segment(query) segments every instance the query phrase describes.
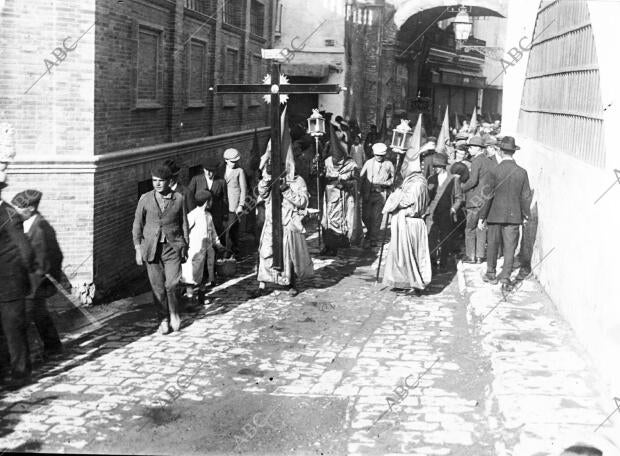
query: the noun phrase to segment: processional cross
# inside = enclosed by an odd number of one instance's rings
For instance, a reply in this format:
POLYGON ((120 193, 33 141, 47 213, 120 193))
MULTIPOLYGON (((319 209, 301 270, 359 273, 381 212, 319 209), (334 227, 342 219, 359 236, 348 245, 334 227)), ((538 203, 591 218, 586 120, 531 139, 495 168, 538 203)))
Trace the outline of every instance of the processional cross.
POLYGON ((271 94, 271 116, 271 166, 272 174, 271 191, 272 213, 273 268, 279 271, 283 271, 283 234, 281 214, 281 192, 278 180, 283 176, 282 162, 280 116, 280 95, 305 94, 339 93, 341 89, 338 84, 280 84, 280 66, 276 59, 283 54, 283 50, 275 49, 263 51, 263 57, 272 60, 271 71, 271 84, 216 84, 215 89, 215 94, 271 94))

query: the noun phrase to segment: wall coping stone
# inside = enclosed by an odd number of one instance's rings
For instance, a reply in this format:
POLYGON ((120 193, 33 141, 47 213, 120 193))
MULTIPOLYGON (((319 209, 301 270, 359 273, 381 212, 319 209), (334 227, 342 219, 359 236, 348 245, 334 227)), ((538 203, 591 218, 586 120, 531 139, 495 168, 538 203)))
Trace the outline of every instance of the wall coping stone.
MULTIPOLYGON (((59 155, 51 156, 42 154, 19 157, 10 163, 9 174, 92 174, 123 167, 135 165, 149 161, 154 161, 170 157, 171 153, 185 149, 188 153, 193 152, 196 147, 221 147, 229 144, 231 140, 245 139, 254 134, 254 129, 192 139, 116 151, 89 157, 74 155, 59 155)), ((269 131, 270 127, 256 128, 258 134, 269 131)))

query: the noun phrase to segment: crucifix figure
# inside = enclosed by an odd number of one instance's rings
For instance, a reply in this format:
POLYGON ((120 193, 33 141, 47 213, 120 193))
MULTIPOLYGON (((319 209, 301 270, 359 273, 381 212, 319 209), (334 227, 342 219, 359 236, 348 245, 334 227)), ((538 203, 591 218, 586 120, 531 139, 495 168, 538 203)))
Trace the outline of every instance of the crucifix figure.
MULTIPOLYGON (((219 84, 215 86, 215 94, 271 94, 271 113, 270 117, 271 123, 271 160, 272 174, 274 181, 282 178, 284 174, 281 148, 280 107, 280 95, 304 94, 339 93, 341 89, 339 85, 333 84, 280 84, 280 65, 273 60, 271 70, 271 84, 219 84)), ((273 269, 283 270, 283 250, 282 243, 283 237, 281 211, 281 196, 280 185, 272 182, 271 188, 273 231, 273 269)))

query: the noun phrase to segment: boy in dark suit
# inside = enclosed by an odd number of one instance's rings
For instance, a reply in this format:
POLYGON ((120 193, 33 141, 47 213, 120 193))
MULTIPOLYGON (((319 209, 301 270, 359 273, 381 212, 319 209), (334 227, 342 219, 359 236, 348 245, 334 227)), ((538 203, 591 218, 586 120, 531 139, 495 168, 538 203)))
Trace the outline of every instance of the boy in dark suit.
POLYGON ((58 244, 55 231, 47 221, 37 210, 43 193, 36 190, 26 190, 15 195, 11 202, 16 208, 23 221, 24 232, 33 249, 35 261, 35 271, 30 274, 31 292, 26 298, 26 305, 28 320, 33 319, 44 345, 44 353, 49 356, 62 353, 62 343, 47 307, 46 300, 57 292, 55 285, 47 278, 47 274, 57 281, 61 281, 63 255, 58 244))
MULTIPOLYGON (((27 337, 27 328, 25 306, 25 298, 30 290, 29 274, 33 269, 33 257, 31 247, 23 232, 21 219, 15 210, 0 198, 0 318, 10 357, 11 375, 11 387, 18 387, 29 383, 31 373, 30 354, 27 337)), ((0 179, 0 190, 6 187, 6 183, 0 179)))
POLYGON ((181 278, 181 263, 186 260, 189 240, 188 220, 183 195, 170 189, 172 175, 171 169, 163 165, 152 170, 153 190, 142 195, 138 203, 133 224, 133 239, 136 252, 136 262, 140 267, 145 263, 155 302, 161 321, 159 330, 162 335, 180 329, 179 302, 179 285, 181 278))
POLYGON ((530 216, 530 205, 531 191, 527 171, 516 164, 513 158, 514 152, 519 149, 513 137, 505 136, 499 144, 502 161, 489 173, 488 194, 479 216, 479 227, 483 228, 488 223, 487 273, 483 278, 485 282, 497 283, 498 279, 502 284, 502 289, 510 291, 513 285, 510 278, 514 261, 514 256, 519 237, 519 226, 527 222, 530 216), (500 239, 503 243, 504 263, 498 278, 495 274, 500 239))

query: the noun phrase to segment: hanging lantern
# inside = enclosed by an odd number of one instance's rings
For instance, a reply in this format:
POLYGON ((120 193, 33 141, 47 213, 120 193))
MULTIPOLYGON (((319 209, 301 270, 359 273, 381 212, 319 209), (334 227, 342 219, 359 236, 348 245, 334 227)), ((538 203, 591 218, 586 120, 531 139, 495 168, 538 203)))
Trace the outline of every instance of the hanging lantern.
POLYGON ((457 14, 454 21, 454 25, 455 39, 458 41, 464 41, 468 40, 472 30, 473 22, 471 18, 468 13, 466 6, 461 5, 457 14))
POLYGON ((401 119, 401 122, 393 131, 392 139, 390 147, 399 153, 403 153, 411 146, 411 142, 413 135, 412 129, 409 126, 407 119, 401 119))
POLYGON ((308 127, 308 133, 312 136, 321 136, 325 134, 325 119, 321 115, 317 109, 313 109, 312 115, 307 119, 308 127))

